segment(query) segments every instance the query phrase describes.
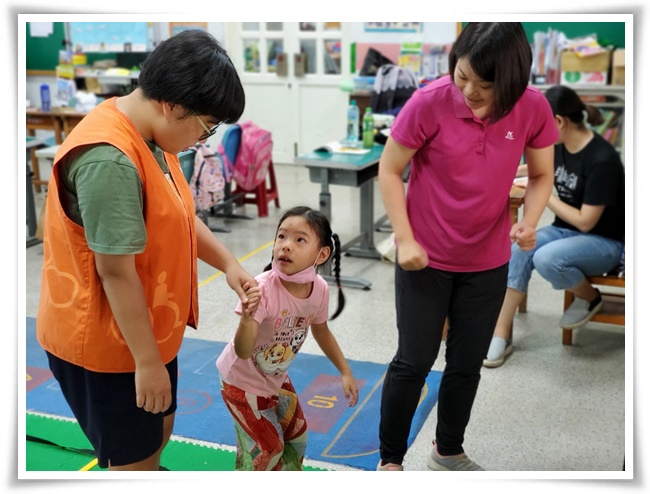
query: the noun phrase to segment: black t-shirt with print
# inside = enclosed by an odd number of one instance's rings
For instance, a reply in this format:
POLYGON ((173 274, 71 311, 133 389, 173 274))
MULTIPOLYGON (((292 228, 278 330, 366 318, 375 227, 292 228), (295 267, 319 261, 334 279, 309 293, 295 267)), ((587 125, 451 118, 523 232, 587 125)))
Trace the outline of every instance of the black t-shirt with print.
MULTIPOLYGON (((569 153, 562 144, 556 145, 554 158, 555 176, 554 181, 560 200, 578 209, 584 204, 596 206, 605 205, 603 213, 598 222, 589 233, 623 241, 625 230, 625 191, 624 168, 617 152, 610 143, 597 134, 580 152, 573 154, 569 153)), ((568 229, 577 230, 578 229, 556 216, 553 225, 568 229)))

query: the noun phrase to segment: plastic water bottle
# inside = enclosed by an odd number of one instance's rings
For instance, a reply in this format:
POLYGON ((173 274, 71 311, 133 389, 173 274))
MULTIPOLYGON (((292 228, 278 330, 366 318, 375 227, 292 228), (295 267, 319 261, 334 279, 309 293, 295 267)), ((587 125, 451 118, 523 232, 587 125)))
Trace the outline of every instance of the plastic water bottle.
POLYGON ((352 100, 348 109, 347 120, 347 136, 346 138, 349 145, 355 145, 358 143, 359 121, 359 109, 356 100, 352 100))
POLYGON ((51 111, 51 102, 50 89, 48 84, 43 84, 40 86, 41 104, 41 110, 45 112, 51 111))
POLYGON ((367 106, 363 119, 363 130, 362 134, 363 138, 363 148, 369 149, 373 147, 374 141, 374 119, 372 115, 371 108, 367 106))

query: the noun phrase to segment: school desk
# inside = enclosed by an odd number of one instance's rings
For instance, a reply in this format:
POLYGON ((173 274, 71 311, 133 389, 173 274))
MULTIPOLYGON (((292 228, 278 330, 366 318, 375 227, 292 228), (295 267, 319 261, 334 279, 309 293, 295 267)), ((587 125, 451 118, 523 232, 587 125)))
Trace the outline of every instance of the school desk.
MULTIPOLYGON (((319 208, 332 222, 330 185, 346 185, 360 188, 360 233, 352 239, 341 246, 341 250, 352 256, 376 259, 381 259, 381 255, 377 250, 374 244, 374 234, 375 224, 373 216, 374 204, 374 186, 373 179, 378 175, 378 165, 383 149, 383 145, 375 144, 367 154, 351 154, 320 152, 315 151, 301 155, 295 158, 295 163, 309 168, 310 181, 321 184, 321 190, 319 196, 319 208)), ((341 277, 341 285, 369 290, 372 283, 362 278, 353 277, 341 277)), ((327 281, 332 281, 330 275, 325 275, 327 281)))
MULTIPOLYGON (((35 130, 48 130, 53 132, 56 145, 60 145, 73 128, 81 121, 86 114, 82 112, 78 112, 74 108, 60 107, 53 107, 51 111, 45 112, 37 108, 28 108, 26 111, 26 127, 28 136, 35 136, 35 130)), ((40 192, 42 186, 47 185, 47 181, 41 179, 38 158, 32 149, 31 156, 32 168, 33 176, 32 180, 36 192, 40 192)))
POLYGON ((45 145, 44 140, 35 138, 36 137, 28 136, 26 138, 26 217, 28 230, 27 233, 26 248, 40 243, 40 240, 35 236, 37 227, 37 220, 36 216, 34 195, 32 181, 32 173, 30 165, 31 153, 39 147, 45 145))
MULTIPOLYGON (((332 153, 314 151, 295 157, 295 163, 309 168, 310 181, 321 184, 321 190, 319 196, 319 208, 332 222, 330 185, 342 185, 360 187, 360 205, 359 209, 360 225, 360 233, 349 241, 342 245, 342 250, 348 255, 376 259, 381 259, 381 255, 377 250, 374 244, 374 231, 385 217, 377 222, 374 221, 374 185, 373 180, 378 174, 378 165, 383 149, 383 145, 375 144, 368 153, 359 155, 354 154, 332 153)), ((520 187, 512 186, 510 193, 510 211, 513 224, 517 221, 519 208, 523 204, 525 189, 520 187)), ((365 279, 357 277, 349 278, 341 277, 342 285, 366 290, 370 289, 371 283, 365 279)), ((330 274, 324 276, 328 281, 332 281, 330 274)))

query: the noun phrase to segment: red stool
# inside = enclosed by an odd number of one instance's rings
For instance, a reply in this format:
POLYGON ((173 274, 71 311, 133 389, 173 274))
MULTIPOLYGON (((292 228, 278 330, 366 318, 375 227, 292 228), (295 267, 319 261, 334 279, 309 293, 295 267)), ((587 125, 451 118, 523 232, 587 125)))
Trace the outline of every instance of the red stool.
POLYGON ((239 199, 239 202, 245 204, 256 204, 258 209, 258 217, 267 217, 269 213, 268 210, 268 203, 274 200, 276 208, 280 207, 279 198, 279 194, 272 160, 268 168, 266 179, 254 189, 250 191, 246 191, 236 186, 232 193, 233 195, 238 194, 243 194, 243 197, 239 199))

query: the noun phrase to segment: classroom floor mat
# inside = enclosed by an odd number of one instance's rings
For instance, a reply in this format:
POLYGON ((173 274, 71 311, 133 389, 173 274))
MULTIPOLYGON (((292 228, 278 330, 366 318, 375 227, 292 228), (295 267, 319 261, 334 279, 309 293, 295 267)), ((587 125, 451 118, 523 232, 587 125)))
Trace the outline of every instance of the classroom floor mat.
MULTIPOLYGON (((359 388, 359 402, 353 409, 348 406, 340 384, 340 378, 337 370, 325 356, 300 353, 289 369, 289 374, 299 395, 309 427, 309 433, 306 457, 313 460, 345 465, 364 470, 374 470, 379 460, 378 445, 378 429, 381 392, 386 365, 359 361, 349 361, 359 388)), ((190 338, 186 338, 179 353, 178 410, 173 434, 178 437, 197 440, 218 445, 235 445, 235 430, 232 420, 220 396, 218 373, 215 362, 226 343, 190 338)), ((27 318, 26 331, 26 373, 27 377, 26 410, 61 417, 74 418, 64 399, 57 382, 50 373, 45 353, 35 339, 35 318, 27 318)), ((414 417, 408 444, 412 443, 427 417, 437 402, 438 390, 442 373, 432 370, 426 380, 418 408, 414 417)))

